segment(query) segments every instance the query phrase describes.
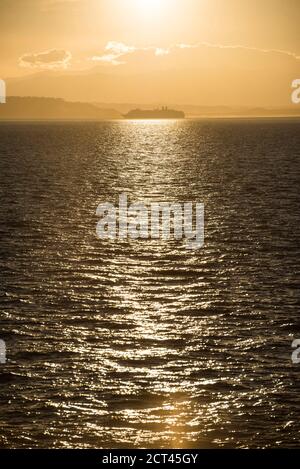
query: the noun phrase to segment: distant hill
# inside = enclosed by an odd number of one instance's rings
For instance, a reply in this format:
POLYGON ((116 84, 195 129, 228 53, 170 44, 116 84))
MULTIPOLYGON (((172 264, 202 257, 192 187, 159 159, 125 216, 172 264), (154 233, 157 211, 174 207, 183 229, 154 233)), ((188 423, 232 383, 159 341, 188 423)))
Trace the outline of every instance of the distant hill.
POLYGON ((77 102, 68 102, 62 99, 58 98, 26 97, 7 97, 6 104, 0 105, 0 120, 94 120, 117 119, 122 117, 120 113, 112 109, 102 109, 92 104, 77 102))
MULTIPOLYGON (((150 104, 132 103, 97 103, 69 102, 59 98, 37 97, 8 97, 6 104, 0 104, 0 120, 96 120, 101 120, 122 119, 124 115, 131 110, 141 107, 144 109, 152 109, 156 107, 160 107, 167 103, 154 103, 150 104)), ((183 111, 188 118, 197 117, 201 118, 210 117, 281 117, 296 116, 300 117, 300 106, 292 106, 284 108, 261 108, 239 107, 215 106, 179 105, 174 103, 169 106, 179 111, 183 111)))
MULTIPOLYGON (((299 74, 299 61, 288 57, 282 62, 281 56, 274 62, 267 61, 266 54, 260 54, 261 63, 258 68, 255 60, 249 63, 244 55, 242 63, 236 61, 225 67, 222 59, 224 52, 229 54, 230 50, 220 49, 219 66, 213 66, 210 60, 204 64, 199 56, 196 61, 191 56, 187 56, 184 65, 179 61, 178 66, 173 62, 178 55, 169 54, 163 57, 163 62, 167 61, 164 67, 157 69, 160 62, 152 52, 153 60, 158 61, 155 69, 148 69, 148 63, 140 57, 136 59, 135 66, 128 63, 118 67, 108 67, 100 66, 94 67, 84 72, 74 71, 58 71, 50 70, 13 78, 5 77, 8 96, 28 96, 60 98, 71 102, 78 101, 88 103, 136 103, 143 107, 145 103, 156 104, 171 106, 189 104, 207 107, 213 106, 240 107, 287 107, 291 105, 291 83, 299 74), (167 69, 168 60, 173 61, 167 69)), ((180 56, 189 51, 176 51, 180 56)), ((134 59, 134 54, 130 54, 130 58, 134 59)), ((191 54, 193 49, 189 50, 191 54)))
POLYGON ((94 105, 102 109, 113 108, 122 115, 127 114, 130 110, 140 108, 150 110, 154 108, 160 108, 165 105, 168 104, 169 107, 185 113, 187 118, 224 117, 300 117, 300 106, 292 105, 285 107, 252 107, 242 106, 238 107, 222 106, 205 106, 188 104, 168 103, 162 102, 144 103, 138 103, 134 102, 130 103, 121 103, 113 102, 108 104, 102 102, 100 103, 94 103, 94 105))

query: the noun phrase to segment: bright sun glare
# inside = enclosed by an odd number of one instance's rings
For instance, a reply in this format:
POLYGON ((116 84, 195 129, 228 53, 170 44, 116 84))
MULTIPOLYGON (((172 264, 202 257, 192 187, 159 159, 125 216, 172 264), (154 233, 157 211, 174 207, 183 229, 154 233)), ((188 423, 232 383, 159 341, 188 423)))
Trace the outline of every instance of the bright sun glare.
POLYGON ((136 0, 137 6, 143 11, 150 14, 151 13, 158 10, 162 7, 162 1, 164 0, 136 0))

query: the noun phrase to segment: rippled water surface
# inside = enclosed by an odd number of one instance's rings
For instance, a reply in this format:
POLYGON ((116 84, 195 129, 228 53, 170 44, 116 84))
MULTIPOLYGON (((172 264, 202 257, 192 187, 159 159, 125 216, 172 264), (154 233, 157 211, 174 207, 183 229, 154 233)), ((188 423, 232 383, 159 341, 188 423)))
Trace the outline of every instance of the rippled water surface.
POLYGON ((299 296, 299 233, 300 121, 221 121, 215 121, 0 124, 0 276, 0 337, 6 341, 9 362, 0 366, 0 443, 2 447, 44 447, 115 448, 150 447, 181 448, 298 446, 300 426, 300 365, 292 365, 292 340, 300 337, 299 296), (187 251, 181 241, 156 240, 105 242, 96 238, 96 207, 101 202, 115 202, 122 191, 133 201, 186 201, 205 202, 205 247, 196 251, 187 251))

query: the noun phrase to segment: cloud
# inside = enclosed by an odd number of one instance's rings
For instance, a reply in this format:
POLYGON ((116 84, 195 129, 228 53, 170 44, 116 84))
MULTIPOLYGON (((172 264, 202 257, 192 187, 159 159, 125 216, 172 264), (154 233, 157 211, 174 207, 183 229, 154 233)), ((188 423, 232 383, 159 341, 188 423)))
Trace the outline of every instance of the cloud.
POLYGON ((122 55, 127 54, 131 52, 133 52, 137 49, 135 47, 126 45, 126 44, 118 42, 117 42, 112 41, 108 42, 105 48, 105 50, 110 51, 114 54, 118 55, 122 55))
POLYGON ((278 49, 267 49, 241 45, 228 45, 216 44, 205 42, 201 42, 203 43, 193 44, 180 44, 174 47, 185 48, 196 48, 204 46, 204 47, 208 47, 222 49, 238 49, 263 53, 272 53, 284 55, 293 58, 298 61, 300 58, 296 53, 289 51, 278 49))
POLYGON ((91 59, 91 60, 106 63, 112 65, 118 65, 125 64, 125 62, 123 61, 118 60, 118 56, 114 54, 105 54, 102 56, 93 56, 91 59))
POLYGON ((113 65, 119 65, 127 63, 123 60, 119 60, 123 57, 127 55, 132 54, 135 52, 148 51, 153 51, 155 56, 161 56, 168 55, 172 49, 151 46, 145 47, 139 47, 129 46, 121 42, 109 41, 105 47, 105 51, 108 53, 98 56, 94 56, 90 59, 94 61, 104 62, 113 65))
POLYGON ((19 65, 22 67, 32 68, 53 69, 65 69, 69 66, 72 56, 69 51, 56 49, 46 51, 37 53, 29 53, 25 54, 19 58, 19 65))
POLYGON ((155 46, 141 47, 129 46, 121 42, 109 41, 105 48, 105 54, 94 56, 90 59, 112 65, 121 65, 126 63, 125 57, 143 51, 152 51, 155 57, 161 57, 166 56, 181 50, 201 50, 205 49, 224 50, 238 50, 248 52, 253 52, 261 54, 270 54, 293 59, 299 62, 300 58, 296 53, 289 51, 277 49, 266 49, 240 45, 230 45, 216 44, 205 42, 190 44, 180 43, 182 44, 176 44, 166 48, 155 46))
POLYGON ((128 54, 135 52, 137 50, 134 46, 129 46, 123 43, 112 41, 107 43, 105 49, 106 53, 102 55, 98 56, 93 56, 90 60, 102 62, 113 65, 120 65, 125 63, 124 61, 118 60, 122 57, 128 54))
POLYGON ((170 49, 160 48, 156 48, 155 53, 156 56, 161 56, 168 55, 170 53, 170 49))

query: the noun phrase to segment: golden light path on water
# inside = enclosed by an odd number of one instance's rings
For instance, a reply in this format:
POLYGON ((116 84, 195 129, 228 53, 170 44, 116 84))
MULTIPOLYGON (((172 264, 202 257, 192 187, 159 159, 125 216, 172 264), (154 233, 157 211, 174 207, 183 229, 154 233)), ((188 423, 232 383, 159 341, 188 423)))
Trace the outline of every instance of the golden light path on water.
POLYGON ((0 144, 6 146, 0 164, 0 187, 4 188, 0 214, 4 227, 1 247, 4 251, 2 277, 4 296, 2 330, 11 356, 0 389, 2 416, 1 444, 5 447, 126 448, 136 447, 183 448, 296 446, 299 427, 299 379, 289 358, 293 332, 299 326, 295 312, 295 288, 296 250, 299 225, 295 220, 298 193, 295 151, 290 142, 298 142, 300 133, 296 124, 285 122, 283 140, 277 123, 248 121, 127 121, 122 122, 6 125, 0 144), (130 202, 203 202, 205 206, 205 246, 200 250, 188 251, 182 241, 160 239, 101 241, 96 237, 98 203, 109 202, 116 204, 121 193, 126 193, 130 202), (6 180, 15 180, 13 188, 6 180))
MULTIPOLYGON (((136 409, 127 409, 122 412, 124 421, 140 421, 141 425, 155 426, 163 436, 165 446, 174 447, 187 447, 186 434, 193 442, 193 432, 195 436, 195 444, 199 445, 199 433, 192 428, 201 425, 201 419, 189 416, 191 409, 191 399, 194 389, 188 378, 191 370, 182 362, 181 380, 173 379, 173 371, 160 366, 168 355, 178 355, 174 349, 174 345, 185 331, 197 335, 202 333, 198 320, 176 318, 176 310, 181 307, 187 307, 193 300, 193 292, 189 294, 189 289, 198 285, 197 281, 182 289, 180 277, 173 285, 173 272, 164 277, 164 282, 171 282, 167 290, 156 277, 156 271, 161 271, 161 261, 166 255, 173 256, 176 264, 176 250, 167 242, 152 242, 148 240, 148 245, 136 246, 136 242, 129 243, 132 250, 132 259, 121 255, 111 261, 113 271, 119 271, 126 284, 119 285, 118 277, 108 293, 109 297, 118 299, 113 306, 129 309, 132 313, 132 337, 135 343, 150 343, 155 342, 155 346, 136 348, 114 352, 113 359, 109 364, 116 373, 139 374, 152 383, 151 388, 155 395, 160 395, 163 401, 161 405, 156 407, 145 399, 141 405, 146 410, 136 409), (147 260, 136 263, 136 258, 145 256, 145 246, 148 251, 146 255, 147 260), (122 364, 114 364, 117 357, 122 364), (175 314, 170 314, 173 308, 175 314)), ((174 155, 166 150, 167 141, 161 137, 161 142, 157 142, 156 129, 159 128, 160 136, 165 130, 178 132, 179 122, 174 121, 141 120, 130 122, 130 131, 139 136, 138 145, 134 145, 132 140, 128 146, 131 150, 130 155, 126 158, 124 168, 120 165, 118 169, 119 187, 123 185, 133 201, 169 201, 168 182, 174 162, 174 155)), ((193 254, 184 255, 180 254, 179 258, 185 257, 183 264, 183 277, 195 260, 193 254)), ((119 393, 126 395, 136 391, 129 382, 119 393)), ((209 412, 217 417, 219 404, 212 404, 209 412)), ((138 439, 134 443, 138 445, 144 444, 138 439)), ((204 302, 202 306, 204 310, 209 305, 204 302)), ((207 327, 204 320, 202 328, 207 327)), ((176 201, 177 193, 172 197, 176 201)), ((210 363, 216 368, 216 363, 210 363)), ((124 321, 128 321, 127 316, 124 321)))
MULTIPOLYGON (((190 371, 188 367, 183 367, 181 380, 173 379, 173 372, 161 366, 168 355, 177 355, 174 346, 184 330, 200 333, 198 321, 176 320, 176 315, 170 315, 170 307, 174 309, 191 303, 193 295, 189 294, 187 289, 180 286, 180 278, 173 287, 172 271, 163 280, 171 282, 167 290, 156 277, 156 270, 161 271, 161 260, 166 254, 170 256, 176 255, 168 242, 147 240, 148 245, 136 246, 136 242, 128 242, 132 251, 131 259, 126 255, 119 255, 111 260, 112 276, 119 272, 108 292, 108 298, 116 298, 112 306, 132 311, 130 339, 135 343, 156 343, 150 346, 114 351, 106 365, 116 373, 143 376, 144 381, 151 383, 152 392, 156 395, 160 395, 163 402, 153 408, 152 395, 148 403, 146 398, 140 406, 146 409, 125 409, 121 414, 124 421, 140 421, 141 425, 155 426, 164 437, 166 445, 172 447, 183 447, 187 445, 184 438, 187 433, 193 436, 193 426, 197 426, 197 420, 189 418, 190 401, 193 389, 188 379, 190 371), (121 286, 119 280, 120 275, 124 281, 121 286), (145 255, 145 247, 147 260, 142 260, 145 255), (136 258, 140 256, 141 260, 137 263, 136 258)), ((138 145, 129 142, 130 154, 126 159, 123 167, 120 163, 118 170, 118 187, 124 186, 132 201, 169 201, 169 193, 165 190, 170 174, 170 167, 174 162, 172 154, 166 152, 166 141, 162 137, 160 146, 154 137, 158 127, 161 136, 166 128, 169 133, 171 129, 177 132, 179 121, 138 120, 129 122, 130 131, 139 135, 138 145)), ((136 392, 136 388, 130 382, 117 391, 122 395, 129 395, 136 392)), ((184 269, 188 271, 188 265, 193 262, 193 254, 185 255, 184 269)), ((128 324, 128 316, 118 319, 128 324)), ((138 439, 134 442, 138 445, 143 443, 138 439)))

